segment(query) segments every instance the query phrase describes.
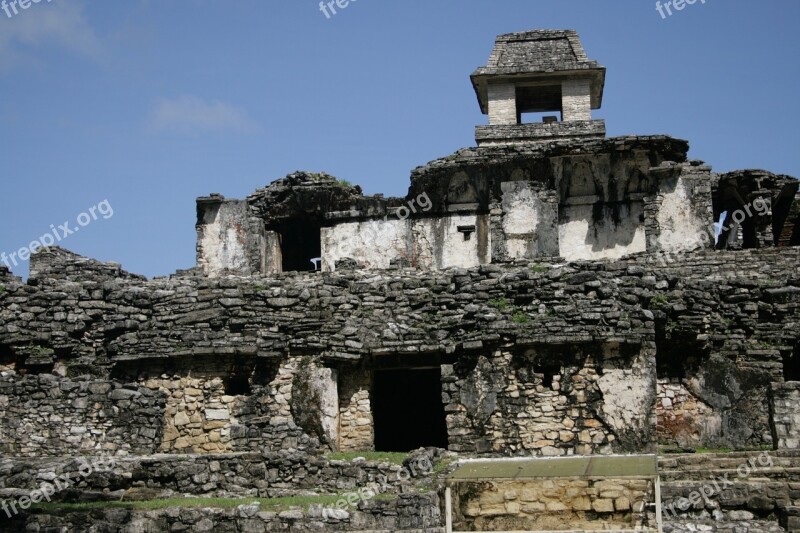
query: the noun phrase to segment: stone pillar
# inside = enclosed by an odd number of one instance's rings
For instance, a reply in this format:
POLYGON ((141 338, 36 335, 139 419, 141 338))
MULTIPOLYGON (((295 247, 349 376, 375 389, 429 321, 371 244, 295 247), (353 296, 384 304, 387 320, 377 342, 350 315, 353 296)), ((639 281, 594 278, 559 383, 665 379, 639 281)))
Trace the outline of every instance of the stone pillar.
POLYGON ((800 382, 772 383, 771 406, 771 424, 775 449, 791 449, 800 448, 800 382))
POLYGON ((567 80, 562 83, 562 122, 592 120, 591 107, 591 83, 589 79, 582 79, 580 80, 567 80))
POLYGON ((229 274, 247 276, 257 274, 261 272, 268 273, 264 257, 267 244, 263 221, 257 218, 249 216, 249 208, 246 200, 226 200, 222 195, 197 198, 197 208, 198 220, 196 225, 197 237, 197 265, 207 277, 218 277, 229 274))
POLYGON ((539 190, 529 181, 510 181, 501 183, 502 199, 502 215, 501 230, 504 246, 501 252, 503 260, 532 259, 543 256, 557 256, 559 252, 558 203, 555 192, 550 190, 539 190))
POLYGON ((516 103, 516 87, 512 84, 507 83, 505 84, 490 84, 488 87, 488 107, 489 121, 490 125, 515 125, 519 123, 519 118, 516 103))
POLYGON ((372 383, 372 375, 370 370, 355 368, 353 369, 341 369, 339 375, 339 443, 338 447, 340 451, 369 451, 374 449, 374 425, 371 410, 371 403, 370 394, 372 383))

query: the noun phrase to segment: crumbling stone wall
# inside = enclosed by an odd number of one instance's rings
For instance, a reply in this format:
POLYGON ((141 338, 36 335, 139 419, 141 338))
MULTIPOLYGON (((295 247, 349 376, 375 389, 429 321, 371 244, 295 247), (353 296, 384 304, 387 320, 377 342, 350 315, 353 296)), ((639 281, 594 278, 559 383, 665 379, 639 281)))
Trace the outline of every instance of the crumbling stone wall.
POLYGON ((658 431, 659 440, 663 443, 676 444, 682 447, 692 447, 707 443, 708 436, 720 434, 721 428, 721 415, 715 412, 713 408, 691 393, 679 378, 663 378, 658 380, 658 399, 657 403, 658 431))
POLYGON ((797 216, 798 202, 798 179, 784 175, 777 175, 764 170, 737 170, 720 175, 713 182, 713 202, 714 220, 718 221, 723 213, 728 213, 716 247, 722 249, 758 248, 776 246, 795 246, 800 244, 800 233, 797 216), (734 217, 732 215, 738 211, 748 216, 734 217))
POLYGON ((404 198, 365 197, 359 189, 325 174, 294 173, 259 190, 243 201, 227 200, 216 194, 198 199, 198 267, 208 276, 274 274, 282 272, 281 259, 295 250, 305 255, 302 264, 308 269, 312 253, 321 255, 323 271, 335 271, 338 263, 352 262, 364 269, 386 269, 397 263, 422 269, 469 268, 493 262, 560 256, 569 260, 611 259, 648 250, 684 250, 714 245, 709 237, 712 224, 711 169, 697 161, 687 162, 688 142, 663 136, 610 138, 559 142, 488 146, 466 149, 413 170, 409 194, 404 198), (302 238, 290 229, 305 226, 309 233, 302 238), (305 248, 305 242, 319 239, 319 247, 305 248))
MULTIPOLYGON (((0 353, 7 353, 17 373, 63 373, 70 379, 87 372, 123 387, 140 388, 140 379, 188 378, 189 369, 145 376, 125 374, 124 368, 157 368, 165 361, 212 359, 227 369, 244 359, 264 369, 231 413, 230 449, 237 450, 288 447, 334 447, 299 422, 293 400, 298 358, 308 357, 319 369, 372 368, 384 358, 443 366, 444 403, 450 407, 450 442, 454 449, 492 453, 494 440, 514 445, 503 453, 528 453, 540 441, 553 441, 560 454, 579 442, 584 429, 614 436, 613 445, 637 450, 639 445, 624 436, 625 416, 619 408, 633 397, 637 421, 646 422, 645 412, 656 407, 653 365, 657 365, 658 377, 682 386, 717 415, 721 424, 701 430, 695 439, 698 445, 760 446, 773 444, 768 403, 771 384, 784 381, 784 363, 795 353, 799 288, 797 248, 677 254, 667 262, 655 254, 608 262, 497 265, 423 273, 405 268, 380 273, 288 274, 277 277, 207 279, 191 271, 148 282, 55 248, 34 256, 35 277, 27 284, 7 275, 0 296, 0 353), (528 433, 512 421, 519 412, 528 412, 541 395, 570 398, 565 405, 577 401, 566 393, 580 364, 564 364, 558 353, 543 351, 542 364, 558 364, 559 391, 542 385, 534 358, 524 358, 525 351, 554 347, 565 352, 612 345, 636 348, 617 362, 600 351, 593 360, 598 377, 585 380, 593 416, 574 417, 574 428, 540 414, 552 427, 528 433), (628 388, 629 383, 653 383, 650 397, 628 388), (562 430, 577 435, 569 444, 560 440, 562 430), (600 420, 599 428, 582 427, 582 420, 600 420), (463 393, 479 400, 463 402, 463 393), (508 361, 528 361, 515 368, 508 361), (558 433, 558 442, 546 435, 558 433)), ((351 420, 365 419, 368 384, 364 384, 351 420)), ((363 423, 363 435, 347 447, 369 447, 371 426, 363 423)), ((347 379, 337 378, 341 407, 355 392, 343 392, 347 379)), ((608 449, 608 443, 591 442, 593 450, 608 449)), ((339 412, 339 430, 349 411, 339 412)), ((154 438, 154 450, 163 443, 161 434, 154 438)))
POLYGON ((704 164, 700 161, 692 161, 678 165, 667 161, 657 168, 650 169, 651 176, 658 180, 658 189, 655 193, 644 198, 645 231, 648 237, 647 250, 651 252, 657 251, 666 252, 712 248, 714 243, 712 197, 712 185, 714 178, 710 166, 704 164))
POLYGON ((99 380, 76 380, 61 378, 51 374, 25 377, 12 373, 0 379, 0 417, 3 421, 0 453, 16 456, 47 456, 79 453, 132 454, 146 454, 154 452, 163 432, 162 422, 165 410, 165 395, 146 388, 99 380))
POLYGON ((237 398, 226 394, 221 378, 203 379, 174 376, 166 379, 149 379, 142 384, 146 387, 166 392, 168 398, 165 413, 165 427, 160 451, 166 452, 175 451, 183 453, 188 452, 222 452, 231 450, 231 425, 237 422, 231 415, 237 398))
POLYGON ((8 523, 11 531, 29 530, 84 531, 101 528, 106 531, 284 531, 295 533, 314 531, 406 531, 410 533, 440 533, 441 514, 439 508, 439 499, 435 493, 402 495, 390 500, 372 500, 359 504, 356 510, 327 513, 321 504, 313 505, 307 509, 297 508, 283 510, 262 510, 258 504, 244 504, 232 509, 190 508, 173 508, 148 511, 134 511, 115 509, 98 510, 91 513, 65 510, 36 513, 24 513, 8 523))
POLYGON ((608 345, 596 350, 580 345, 532 348, 521 353, 497 352, 493 357, 463 360, 445 372, 445 388, 449 401, 446 408, 451 450, 472 453, 518 454, 553 456, 653 449, 655 441, 651 426, 651 409, 655 376, 654 367, 635 355, 642 348, 608 345))
MULTIPOLYGON (((175 455, 159 454, 104 458, 110 467, 87 476, 80 474, 81 465, 91 461, 91 456, 25 459, 18 457, 0 459, 0 490, 3 496, 30 491, 54 475, 71 477, 76 489, 100 499, 136 500, 169 497, 177 492, 209 497, 277 497, 310 494, 340 494, 368 486, 377 494, 391 495, 406 492, 415 481, 430 479, 431 471, 420 468, 405 468, 393 463, 374 461, 341 461, 295 451, 281 450, 276 452, 175 455)), ((425 457, 433 464, 436 454, 418 451, 409 461, 425 457)), ((53 496, 57 500, 68 498, 69 494, 60 493, 53 496)))

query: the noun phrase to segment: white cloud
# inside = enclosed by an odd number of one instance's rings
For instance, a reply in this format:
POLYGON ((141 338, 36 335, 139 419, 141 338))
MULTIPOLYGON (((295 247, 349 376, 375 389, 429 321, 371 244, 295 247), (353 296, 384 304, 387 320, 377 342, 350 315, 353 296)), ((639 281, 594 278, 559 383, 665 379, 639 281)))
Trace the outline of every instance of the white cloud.
POLYGON ((183 133, 206 132, 250 132, 257 131, 258 127, 245 111, 225 102, 219 101, 208 102, 196 96, 190 95, 184 95, 173 99, 162 99, 155 105, 148 118, 148 124, 153 130, 183 133))
POLYGON ((28 9, 22 10, 17 4, 17 14, 7 5, 12 17, 8 17, 4 11, 0 11, 0 70, 6 70, 23 63, 37 62, 36 56, 33 52, 46 45, 55 45, 77 54, 97 58, 102 52, 101 44, 84 15, 82 5, 72 0, 63 0, 47 1, 43 0, 38 3, 30 4, 28 9))

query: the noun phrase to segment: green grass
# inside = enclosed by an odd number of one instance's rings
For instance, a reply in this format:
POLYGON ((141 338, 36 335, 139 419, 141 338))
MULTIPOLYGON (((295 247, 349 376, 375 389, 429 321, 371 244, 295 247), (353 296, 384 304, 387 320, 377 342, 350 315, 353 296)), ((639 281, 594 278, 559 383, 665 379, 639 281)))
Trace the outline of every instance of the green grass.
POLYGON ((335 183, 337 184, 335 185, 345 188, 352 188, 353 186, 351 182, 347 180, 343 179, 337 179, 335 183))
POLYGON ((509 306, 509 301, 505 298, 499 298, 495 299, 489 300, 488 304, 496 309, 501 311, 507 309, 509 306))
POLYGON ((38 345, 35 345, 31 347, 31 351, 36 354, 39 355, 45 355, 54 353, 54 351, 50 348, 38 345))
POLYGON ((723 453, 729 453, 734 451, 732 448, 728 447, 708 448, 702 447, 698 447, 695 449, 695 453, 700 454, 723 453))
POLYGON ((6 290, 6 286, 4 284, 0 284, 0 292, 5 292, 6 290))
POLYGON ((550 270, 547 266, 536 264, 531 267, 532 272, 537 273, 545 273, 549 271, 550 270))
POLYGON ((262 292, 267 290, 268 288, 268 287, 261 285, 256 285, 253 289, 257 292, 262 292))
POLYGON ((326 457, 330 460, 351 461, 356 458, 362 457, 368 461, 383 462, 388 462, 393 464, 402 465, 404 460, 410 455, 408 453, 394 452, 382 452, 363 451, 359 452, 338 452, 327 454, 326 457))
POLYGON ((54 510, 73 510, 77 511, 120 508, 125 509, 154 510, 176 507, 185 508, 206 508, 229 509, 258 502, 262 509, 284 509, 292 507, 307 507, 313 504, 333 505, 343 496, 339 495, 319 495, 317 496, 299 496, 275 498, 172 498, 155 500, 135 501, 108 501, 75 503, 47 502, 36 504, 31 507, 47 511, 54 510))
POLYGON ((436 462, 433 469, 433 474, 438 475, 447 469, 456 459, 450 458, 444 458, 436 462))

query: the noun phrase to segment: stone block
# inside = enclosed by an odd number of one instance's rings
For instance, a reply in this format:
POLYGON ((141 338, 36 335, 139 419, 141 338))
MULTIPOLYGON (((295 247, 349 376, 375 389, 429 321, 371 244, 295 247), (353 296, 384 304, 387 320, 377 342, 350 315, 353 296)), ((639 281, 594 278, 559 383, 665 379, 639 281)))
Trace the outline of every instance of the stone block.
POLYGON ((227 409, 205 409, 205 416, 207 420, 230 420, 230 411, 227 409))
POLYGON ((592 508, 595 512, 602 513, 614 513, 614 504, 613 500, 607 499, 603 499, 597 498, 592 503, 592 508))

